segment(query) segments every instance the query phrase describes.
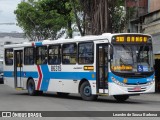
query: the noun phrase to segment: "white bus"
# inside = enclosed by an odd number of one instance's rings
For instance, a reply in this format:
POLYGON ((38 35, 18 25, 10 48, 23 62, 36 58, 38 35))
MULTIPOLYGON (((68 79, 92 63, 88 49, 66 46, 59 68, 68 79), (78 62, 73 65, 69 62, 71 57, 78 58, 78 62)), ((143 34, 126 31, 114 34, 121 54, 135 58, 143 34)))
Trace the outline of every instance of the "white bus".
POLYGON ((116 100, 120 101, 124 101, 128 99, 130 95, 138 95, 142 93, 150 93, 155 91, 155 84, 153 63, 152 42, 152 38, 150 35, 142 34, 123 33, 117 34, 104 33, 104 34, 97 36, 88 36, 71 39, 47 40, 36 42, 31 42, 20 44, 4 45, 4 83, 14 88, 19 89, 27 89, 30 96, 31 95, 35 95, 50 91, 55 92, 59 95, 67 95, 70 93, 80 93, 82 99, 87 100, 96 100, 98 95, 113 95, 116 100))

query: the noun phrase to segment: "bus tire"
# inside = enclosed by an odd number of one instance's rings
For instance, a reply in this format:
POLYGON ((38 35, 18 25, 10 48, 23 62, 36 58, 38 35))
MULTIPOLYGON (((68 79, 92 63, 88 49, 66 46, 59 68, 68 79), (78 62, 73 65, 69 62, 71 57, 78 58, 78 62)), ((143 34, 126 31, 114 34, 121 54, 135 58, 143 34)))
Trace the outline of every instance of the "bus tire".
POLYGON ((85 81, 85 83, 84 81, 80 87, 80 93, 83 100, 89 101, 96 100, 98 96, 96 95, 92 95, 91 87, 89 83, 90 82, 85 81))
POLYGON ((129 97, 129 95, 114 95, 114 97, 118 102, 122 102, 126 101, 129 97))
POLYGON ((57 95, 61 97, 66 97, 70 94, 69 93, 57 92, 57 95))
POLYGON ((38 94, 38 93, 35 89, 35 84, 33 79, 30 79, 27 84, 28 93, 29 95, 34 96, 38 94))

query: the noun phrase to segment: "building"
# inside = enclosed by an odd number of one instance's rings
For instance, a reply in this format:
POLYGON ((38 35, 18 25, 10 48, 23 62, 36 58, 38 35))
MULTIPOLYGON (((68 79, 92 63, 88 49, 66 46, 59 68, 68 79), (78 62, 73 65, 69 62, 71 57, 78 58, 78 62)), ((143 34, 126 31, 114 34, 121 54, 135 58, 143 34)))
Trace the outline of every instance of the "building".
POLYGON ((135 16, 134 17, 140 16, 146 14, 147 13, 148 5, 148 3, 149 5, 148 0, 126 0, 126 7, 129 8, 135 8, 135 14, 134 12, 135 16))
POLYGON ((148 13, 148 0, 126 0, 126 10, 128 14, 128 19, 129 17, 128 22, 129 23, 128 28, 129 32, 136 32, 134 33, 138 32, 141 32, 142 30, 142 25, 141 27, 142 21, 143 20, 139 17, 142 16, 148 13))
POLYGON ((148 0, 149 5, 148 8, 148 13, 154 12, 155 11, 160 10, 160 1, 158 0, 148 0))
POLYGON ((152 35, 154 40, 153 41, 154 49, 153 49, 155 54, 160 52, 160 19, 160 4, 159 0, 126 0, 126 10, 129 11, 131 10, 129 9, 134 9, 134 14, 130 15, 129 24, 128 28, 130 32, 141 33, 145 33, 150 34, 152 35))
POLYGON ((3 48, 4 44, 21 43, 26 42, 29 40, 25 38, 23 33, 0 33, 0 58, 3 59, 4 49, 3 48))

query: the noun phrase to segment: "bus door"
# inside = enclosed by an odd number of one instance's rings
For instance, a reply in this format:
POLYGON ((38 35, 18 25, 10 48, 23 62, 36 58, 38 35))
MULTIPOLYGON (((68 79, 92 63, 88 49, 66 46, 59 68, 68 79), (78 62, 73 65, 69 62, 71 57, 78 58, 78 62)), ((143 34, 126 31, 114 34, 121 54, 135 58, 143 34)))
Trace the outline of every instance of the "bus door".
POLYGON ((97 64, 96 67, 97 65, 96 69, 96 73, 97 79, 96 77, 97 82, 96 80, 97 86, 97 93, 108 93, 108 44, 97 44, 96 50, 97 50, 96 54, 97 53, 96 59, 97 63, 95 64, 97 64))
POLYGON ((14 76, 15 84, 15 88, 19 88, 23 87, 22 76, 22 74, 23 70, 22 72, 23 68, 22 70, 23 65, 22 67, 23 59, 23 50, 14 50, 14 76))

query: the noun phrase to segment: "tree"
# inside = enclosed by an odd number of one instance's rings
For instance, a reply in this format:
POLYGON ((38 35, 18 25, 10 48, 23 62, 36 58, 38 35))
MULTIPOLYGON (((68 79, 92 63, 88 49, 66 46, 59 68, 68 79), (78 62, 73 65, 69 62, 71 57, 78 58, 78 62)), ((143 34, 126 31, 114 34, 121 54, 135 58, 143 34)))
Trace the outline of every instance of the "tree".
MULTIPOLYGON (((81 27, 84 27, 82 28, 81 29, 85 31, 83 31, 83 35, 86 34, 95 34, 95 35, 103 33, 107 31, 109 31, 109 27, 108 26, 109 22, 108 15, 109 17, 108 10, 108 1, 106 0, 78 0, 80 5, 81 5, 81 8, 83 12, 83 21, 81 27)), ((78 21, 80 20, 75 20, 78 21)), ((80 31, 80 27, 79 29, 80 31)), ((81 31, 80 32, 81 34, 81 31)))
POLYGON ((85 35, 85 32, 86 28, 85 30, 86 25, 85 20, 86 14, 83 9, 84 9, 83 6, 84 5, 80 3, 79 0, 70 0, 70 1, 72 8, 72 13, 74 14, 75 22, 77 25, 79 31, 82 37, 83 36, 85 35))
POLYGON ((82 37, 83 36, 87 34, 92 34, 96 35, 101 34, 105 32, 123 32, 125 25, 126 21, 124 11, 124 1, 126 0, 37 0, 29 0, 26 2, 21 2, 18 6, 17 10, 15 10, 16 18, 17 16, 18 25, 23 29, 27 36, 28 36, 33 40, 39 39, 44 39, 49 38, 56 39, 61 35, 58 35, 58 31, 59 31, 63 28, 67 28, 67 33, 70 38, 72 37, 73 27, 72 27, 75 22, 82 37))
POLYGON ((83 30, 85 30, 84 34, 94 34, 96 35, 101 34, 105 32, 122 32, 125 26, 126 21, 125 21, 124 6, 123 8, 125 0, 79 0, 80 5, 82 10, 84 14, 85 13, 83 17, 85 18, 83 22, 83 25, 85 26, 81 26, 83 30))
POLYGON ((19 26, 24 30, 25 34, 33 40, 36 38, 33 38, 33 35, 36 27, 35 23, 36 15, 37 17, 36 11, 33 6, 34 3, 30 4, 28 4, 32 2, 22 2, 18 5, 18 9, 15 11, 14 12, 16 15, 17 21, 19 26))
MULTIPOLYGON (((58 26, 62 28, 63 27, 67 28, 67 32, 69 37, 72 38, 72 30, 71 25, 72 23, 71 8, 69 0, 59 0, 61 1, 57 0, 42 0, 39 2, 41 7, 42 8, 44 13, 46 14, 50 11, 55 11, 59 17, 55 16, 54 16, 51 18, 50 19, 55 19, 55 18, 57 19, 56 22, 54 21, 55 22, 49 25, 54 25, 54 27, 60 25, 58 26)), ((48 19, 50 18, 46 18, 48 19)))
POLYGON ((126 16, 124 8, 125 0, 111 0, 107 3, 109 3, 109 14, 110 14, 109 18, 111 22, 110 23, 110 27, 109 25, 110 29, 110 32, 114 33, 117 32, 117 33, 119 32, 123 32, 126 26, 126 16))
MULTIPOLYGON (((54 0, 38 0, 40 1, 34 0, 29 0, 26 2, 21 2, 18 6, 14 13, 15 13, 17 18, 18 24, 24 31, 27 36, 32 40, 39 40, 48 38, 57 39, 57 32, 61 30, 61 28, 69 28, 69 24, 68 26, 69 21, 71 21, 70 14, 70 9, 67 5, 67 0, 60 0, 62 1, 54 0)), ((70 36, 71 38, 71 35, 70 36)))

